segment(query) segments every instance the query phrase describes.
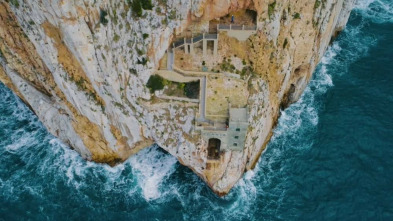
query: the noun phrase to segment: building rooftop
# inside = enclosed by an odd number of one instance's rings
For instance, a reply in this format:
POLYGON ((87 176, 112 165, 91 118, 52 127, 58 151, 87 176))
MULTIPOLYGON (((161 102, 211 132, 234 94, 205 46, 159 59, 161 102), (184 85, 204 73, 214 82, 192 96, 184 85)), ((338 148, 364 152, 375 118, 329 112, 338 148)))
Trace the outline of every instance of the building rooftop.
POLYGON ((230 108, 230 121, 233 122, 248 122, 247 109, 248 108, 230 108))

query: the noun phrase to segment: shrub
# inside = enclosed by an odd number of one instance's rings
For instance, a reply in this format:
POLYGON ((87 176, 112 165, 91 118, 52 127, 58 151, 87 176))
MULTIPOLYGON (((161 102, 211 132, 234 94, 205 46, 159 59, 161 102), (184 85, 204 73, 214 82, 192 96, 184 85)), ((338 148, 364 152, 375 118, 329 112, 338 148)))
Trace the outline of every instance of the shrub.
POLYGON ((205 66, 206 64, 206 62, 204 61, 202 61, 202 66, 205 66))
POLYGON ((120 36, 116 34, 115 34, 113 38, 114 43, 115 42, 118 42, 120 40, 120 36))
POLYGON ((286 47, 288 43, 288 41, 286 37, 283 44, 283 48, 287 48, 286 47))
POLYGON ((186 83, 184 89, 185 95, 189 98, 193 99, 197 99, 199 97, 200 85, 199 81, 194 81, 196 82, 190 82, 186 83))
POLYGON ((179 83, 178 85, 178 89, 183 90, 184 90, 184 89, 186 85, 185 83, 179 83))
POLYGON ((169 13, 168 19, 171 20, 177 19, 176 18, 176 12, 177 11, 173 10, 169 13))
POLYGON ((145 39, 149 37, 149 34, 145 33, 143 35, 143 39, 145 39))
POLYGON ((276 4, 275 0, 274 2, 268 5, 268 15, 270 19, 274 13, 275 8, 276 4))
POLYGON ((138 58, 137 64, 139 64, 146 65, 148 60, 146 58, 142 58, 142 60, 139 60, 138 58))
POLYGON ((316 0, 314 5, 314 9, 315 9, 319 8, 321 4, 321 0, 316 0))
POLYGON ((15 6, 17 8, 19 8, 19 4, 18 0, 8 0, 10 1, 6 1, 8 2, 15 6))
POLYGON ((141 0, 141 4, 143 9, 148 10, 152 10, 153 6, 152 2, 150 1, 152 0, 141 0))
POLYGON ((107 14, 107 12, 106 11, 101 9, 100 12, 100 21, 103 25, 107 25, 108 21, 106 18, 107 14))
POLYGON ((295 13, 293 16, 294 19, 300 19, 301 17, 299 13, 295 13))
POLYGON ((135 16, 140 17, 142 16, 142 6, 140 0, 133 0, 131 5, 132 11, 135 16))
POLYGON ((129 71, 131 74, 136 75, 137 75, 137 73, 136 69, 130 68, 129 71))
POLYGON ((166 84, 166 81, 160 76, 156 75, 152 75, 149 79, 146 86, 148 87, 151 93, 153 93, 157 90, 162 90, 166 84))

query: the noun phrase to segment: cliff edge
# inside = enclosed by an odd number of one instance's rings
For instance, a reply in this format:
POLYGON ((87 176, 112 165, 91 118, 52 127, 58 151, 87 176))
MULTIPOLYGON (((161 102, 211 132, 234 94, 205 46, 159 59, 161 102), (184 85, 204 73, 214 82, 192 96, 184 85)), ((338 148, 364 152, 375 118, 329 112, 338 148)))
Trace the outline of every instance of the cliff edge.
POLYGON ((130 0, 124 1, 94 0, 68 1, 58 0, 24 1, 18 0, 1 0, 0 5, 0 81, 16 93, 35 113, 51 133, 76 150, 85 159, 113 165, 123 161, 140 150, 155 143, 177 158, 182 164, 189 167, 209 185, 213 191, 220 195, 227 194, 246 171, 253 169, 270 138, 281 109, 298 100, 332 39, 345 27, 355 0, 285 0, 281 1, 263 0, 130 0))

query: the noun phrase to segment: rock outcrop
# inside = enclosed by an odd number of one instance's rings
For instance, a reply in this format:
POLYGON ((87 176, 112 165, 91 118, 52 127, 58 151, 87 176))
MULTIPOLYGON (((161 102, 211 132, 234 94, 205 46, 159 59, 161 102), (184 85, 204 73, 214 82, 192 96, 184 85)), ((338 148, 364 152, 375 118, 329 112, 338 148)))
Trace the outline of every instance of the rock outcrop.
POLYGON ((37 115, 49 131, 89 160, 112 165, 126 160, 129 156, 150 145, 156 143, 198 174, 217 194, 224 195, 234 186, 246 170, 253 169, 272 134, 272 130, 279 115, 280 108, 284 108, 298 99, 307 85, 316 66, 326 50, 332 38, 344 28, 355 0, 284 0, 280 1, 264 0, 153 0, 153 7, 143 11, 140 17, 132 7, 133 1, 87 0, 75 1, 53 0, 30 1, 12 0, 1 0, 0 8, 0 80, 20 97, 37 115), (207 155, 207 143, 195 129, 195 120, 199 107, 193 103, 182 101, 164 101, 151 94, 146 84, 174 39, 175 33, 179 33, 196 24, 205 24, 213 20, 246 8, 257 13, 257 33, 249 38, 246 43, 239 43, 224 36, 220 49, 225 50, 225 44, 232 44, 231 50, 238 50, 238 56, 250 63, 252 72, 247 78, 249 123, 243 151, 226 151, 221 153, 219 160, 211 161, 207 155))

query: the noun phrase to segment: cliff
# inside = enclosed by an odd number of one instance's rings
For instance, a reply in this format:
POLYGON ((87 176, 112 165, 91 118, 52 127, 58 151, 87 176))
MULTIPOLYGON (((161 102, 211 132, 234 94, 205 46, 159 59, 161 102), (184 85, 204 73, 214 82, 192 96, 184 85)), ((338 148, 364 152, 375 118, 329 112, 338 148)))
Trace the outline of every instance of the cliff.
POLYGON ((331 41, 344 27, 355 0, 284 0, 280 1, 258 0, 153 0, 151 5, 135 5, 137 1, 84 0, 78 1, 50 0, 32 1, 0 0, 0 80, 18 95, 36 114, 51 133, 73 148, 88 160, 114 165, 125 160, 131 155, 152 144, 156 143, 198 174, 216 193, 222 195, 229 192, 246 170, 253 169, 270 138, 281 108, 285 108, 298 99, 309 81, 315 68, 331 41), (158 73, 182 88, 182 83, 197 79, 201 82, 197 99, 179 98, 167 93, 171 85, 166 84, 164 89, 153 92, 146 86, 151 76, 158 73), (209 33, 215 28, 217 43, 211 50, 213 55, 200 54, 192 44, 181 49, 172 49, 177 38, 191 38, 204 32, 209 33), (227 141, 217 137, 218 143, 211 143, 207 136, 213 137, 218 133, 230 136, 231 122, 238 122, 233 115, 243 114, 237 110, 246 110, 244 141, 220 147, 227 141), (248 22, 252 22, 252 32, 230 31, 220 31, 219 25, 229 25, 232 13, 239 27, 248 22), (192 62, 199 59, 203 60, 204 73, 192 62), (251 33, 246 40, 236 39, 236 34, 243 37, 245 33, 251 33), (208 152, 213 146, 217 149, 216 154, 208 152), (247 20, 248 14, 255 17, 247 20), (171 59, 175 68, 170 67, 171 59), (239 89, 239 93, 230 93, 239 89))

